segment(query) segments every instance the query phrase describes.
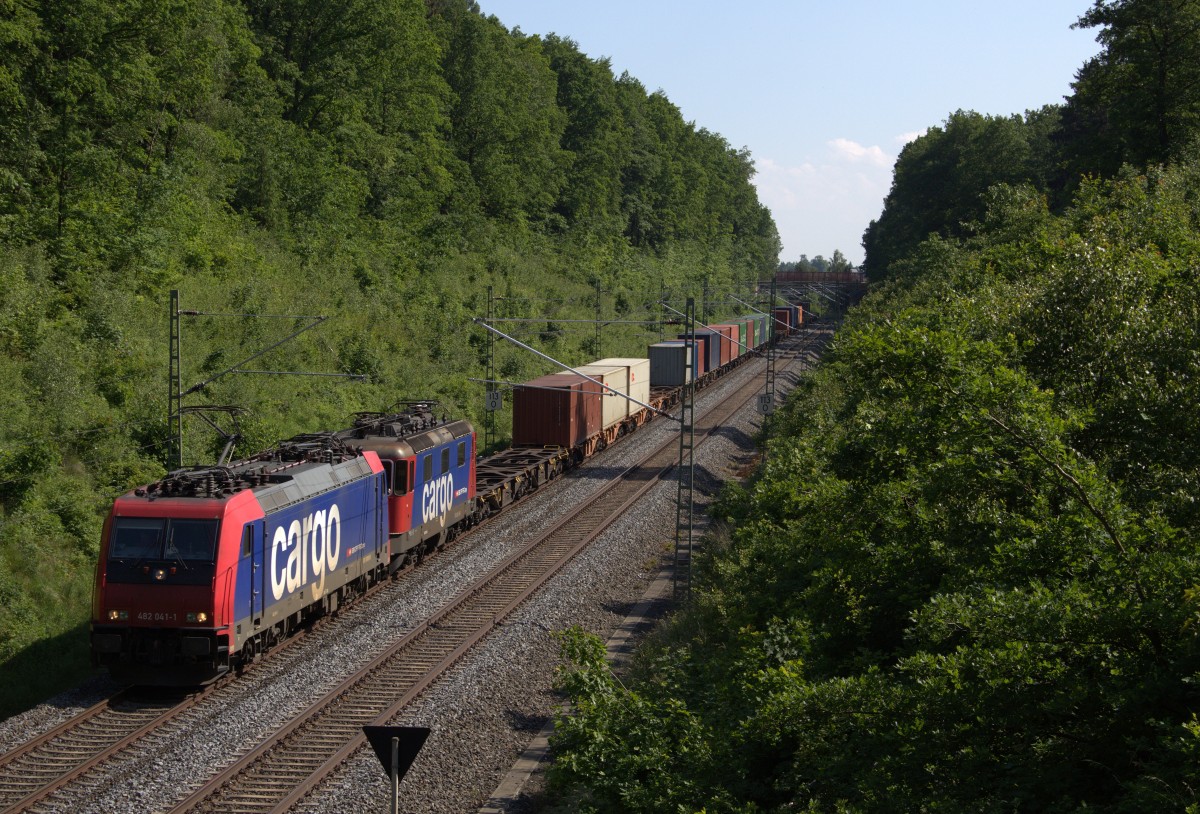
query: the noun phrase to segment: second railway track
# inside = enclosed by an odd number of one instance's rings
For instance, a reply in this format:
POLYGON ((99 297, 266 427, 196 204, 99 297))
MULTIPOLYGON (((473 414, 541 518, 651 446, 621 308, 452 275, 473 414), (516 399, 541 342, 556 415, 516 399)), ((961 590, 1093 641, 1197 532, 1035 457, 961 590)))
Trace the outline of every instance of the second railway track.
POLYGON ((95 705, 19 748, 0 756, 0 812, 30 810, 57 789, 79 777, 114 753, 143 737, 192 704, 194 699, 153 702, 139 701, 122 692, 95 705))

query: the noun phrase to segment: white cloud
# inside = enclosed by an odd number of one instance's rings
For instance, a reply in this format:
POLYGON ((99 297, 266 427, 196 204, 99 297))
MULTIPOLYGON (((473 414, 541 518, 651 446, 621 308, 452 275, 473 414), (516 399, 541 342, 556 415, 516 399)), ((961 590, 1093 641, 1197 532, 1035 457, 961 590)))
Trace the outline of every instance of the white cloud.
POLYGON ((768 199, 781 208, 790 209, 800 205, 799 190, 803 189, 805 179, 811 178, 817 174, 819 168, 808 162, 795 166, 782 165, 770 158, 756 160, 755 165, 757 170, 754 182, 759 192, 760 200, 769 207, 774 207, 768 199))
POLYGON ((845 138, 837 138, 827 143, 838 157, 854 162, 865 162, 879 166, 890 166, 891 158, 878 146, 867 147, 845 138))
POLYGON ((869 222, 880 215, 882 202, 890 187, 893 158, 878 147, 864 147, 844 138, 828 142, 830 150, 824 157, 794 163, 763 157, 757 158, 755 182, 760 201, 771 210, 783 243, 782 260, 796 260, 801 254, 830 256, 836 248, 854 263, 862 262, 861 236, 869 222))

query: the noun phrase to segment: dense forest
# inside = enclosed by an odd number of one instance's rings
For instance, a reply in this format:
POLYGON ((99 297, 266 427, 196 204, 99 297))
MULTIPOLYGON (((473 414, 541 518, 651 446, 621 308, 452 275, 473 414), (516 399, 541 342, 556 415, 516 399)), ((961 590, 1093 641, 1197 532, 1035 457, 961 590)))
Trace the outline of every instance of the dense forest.
POLYGON ((563 635, 563 683, 575 706, 556 728, 555 786, 564 810, 637 812, 1200 811, 1200 238, 1200 3, 1195 0, 1100 0, 1082 11, 1078 26, 1097 31, 1100 53, 1081 68, 1064 104, 1005 118, 960 110, 902 150, 882 213, 863 238, 873 291, 842 326, 822 367, 805 378, 768 429, 763 471, 721 498, 724 531, 710 538, 693 603, 643 650, 633 675, 620 682, 607 671, 599 642, 574 630, 563 635))
POLYGON ((821 255, 817 255, 810 259, 805 254, 801 254, 798 260, 781 262, 779 266, 779 271, 797 271, 819 273, 833 272, 838 273, 852 270, 853 266, 840 250, 835 250, 832 256, 827 259, 821 255))
MULTIPOLYGON (((17 0, 0 5, 0 364, 6 384, 0 407, 0 715, 80 679, 87 672, 85 627, 101 521, 114 495, 163 475, 167 454, 168 303, 174 288, 184 311, 228 315, 181 317, 183 387, 204 382, 309 323, 292 315, 330 318, 249 366, 272 371, 351 374, 365 381, 320 377, 226 375, 191 394, 184 404, 240 406, 240 452, 253 452, 294 433, 347 426, 354 411, 384 409, 401 399, 434 398, 448 414, 481 417, 485 343, 470 319, 486 314, 488 287, 494 289, 499 316, 537 320, 522 335, 570 362, 601 354, 640 355, 659 334, 627 326, 573 333, 562 329, 571 317, 657 318, 646 306, 662 297, 725 291, 769 275, 778 262, 779 240, 770 214, 756 199, 750 155, 684 118, 668 98, 579 50, 571 40, 512 32, 467 0, 17 0)), ((191 418, 185 428, 184 463, 212 463, 221 450, 221 436, 191 418)), ((546 372, 532 357, 501 349, 496 376, 512 381, 546 372)))

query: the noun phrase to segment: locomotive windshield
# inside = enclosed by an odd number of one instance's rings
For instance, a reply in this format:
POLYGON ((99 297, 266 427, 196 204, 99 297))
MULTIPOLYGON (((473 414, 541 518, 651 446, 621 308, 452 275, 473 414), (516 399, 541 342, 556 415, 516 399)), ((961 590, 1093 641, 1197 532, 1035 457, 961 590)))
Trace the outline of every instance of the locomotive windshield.
POLYGON ((217 520, 208 520, 120 517, 115 520, 109 551, 110 559, 156 559, 212 562, 216 543, 217 520))
POLYGON ((210 519, 184 519, 117 517, 114 521, 109 544, 108 561, 108 576, 111 581, 143 581, 142 576, 162 574, 181 577, 173 582, 185 584, 193 581, 185 577, 206 579, 211 576, 217 540, 218 521, 210 519), (168 570, 146 568, 152 564, 169 566, 168 570))

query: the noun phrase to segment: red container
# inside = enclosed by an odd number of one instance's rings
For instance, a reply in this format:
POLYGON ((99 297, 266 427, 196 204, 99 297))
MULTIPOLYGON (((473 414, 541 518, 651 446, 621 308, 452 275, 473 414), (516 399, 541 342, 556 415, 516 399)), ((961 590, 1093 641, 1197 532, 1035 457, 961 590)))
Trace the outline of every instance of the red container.
POLYGON ((513 402, 513 446, 546 446, 573 447, 600 431, 602 414, 601 387, 585 378, 567 374, 550 374, 514 387, 513 402))

